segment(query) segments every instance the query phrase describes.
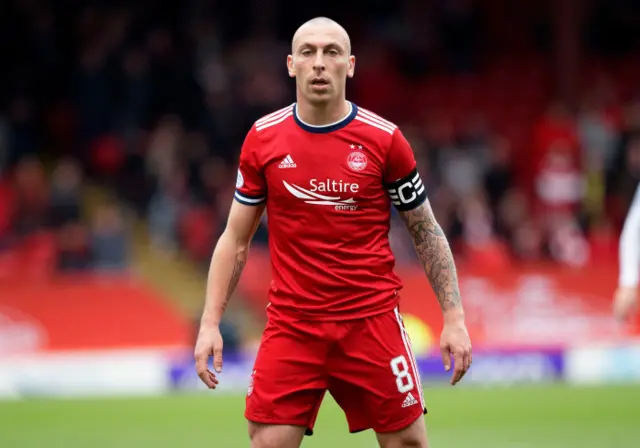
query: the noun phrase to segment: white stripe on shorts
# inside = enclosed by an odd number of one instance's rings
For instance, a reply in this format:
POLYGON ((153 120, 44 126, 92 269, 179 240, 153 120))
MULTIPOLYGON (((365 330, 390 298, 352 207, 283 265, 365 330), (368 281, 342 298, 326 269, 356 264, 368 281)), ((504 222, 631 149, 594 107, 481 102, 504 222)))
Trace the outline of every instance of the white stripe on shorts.
POLYGON ((401 316, 399 312, 397 306, 394 311, 404 345, 414 373, 414 377, 418 391, 421 405, 424 410, 425 404, 423 395, 423 391, 421 381, 420 374, 418 370, 416 361, 412 351, 411 344, 409 337, 404 327, 401 316))

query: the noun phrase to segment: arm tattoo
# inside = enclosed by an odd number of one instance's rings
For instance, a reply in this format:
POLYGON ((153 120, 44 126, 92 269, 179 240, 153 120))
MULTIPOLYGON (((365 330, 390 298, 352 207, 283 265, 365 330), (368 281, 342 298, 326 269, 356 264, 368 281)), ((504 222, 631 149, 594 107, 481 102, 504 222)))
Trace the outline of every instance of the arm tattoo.
POLYGON ((233 271, 230 280, 225 300, 223 304, 223 313, 226 309, 229 301, 232 295, 236 288, 243 270, 247 261, 240 256, 238 256, 235 261, 233 271))
POLYGON ((400 213, 413 239, 416 251, 424 267, 426 274, 443 311, 460 306, 461 300, 456 269, 452 253, 446 237, 442 229, 436 220, 427 200, 423 204, 412 210, 400 213))

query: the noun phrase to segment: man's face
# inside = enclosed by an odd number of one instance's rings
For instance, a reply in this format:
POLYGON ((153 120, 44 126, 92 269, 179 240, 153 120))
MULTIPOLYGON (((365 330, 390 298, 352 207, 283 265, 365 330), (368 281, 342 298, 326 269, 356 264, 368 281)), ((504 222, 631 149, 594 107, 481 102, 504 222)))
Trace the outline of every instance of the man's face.
POLYGON ((292 46, 292 55, 288 55, 287 62, 289 75, 296 78, 298 94, 312 104, 325 104, 333 100, 344 96, 346 78, 353 76, 355 64, 355 57, 350 54, 348 38, 341 28, 326 23, 304 27, 296 34, 292 46))

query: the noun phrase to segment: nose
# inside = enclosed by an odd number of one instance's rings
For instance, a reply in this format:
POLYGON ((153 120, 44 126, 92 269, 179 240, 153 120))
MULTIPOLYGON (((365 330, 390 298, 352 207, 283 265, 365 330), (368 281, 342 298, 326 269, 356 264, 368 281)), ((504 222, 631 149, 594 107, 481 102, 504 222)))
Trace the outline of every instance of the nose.
POLYGON ((316 58, 315 58, 313 66, 314 70, 320 71, 324 71, 325 70, 325 66, 323 57, 323 53, 320 48, 320 50, 316 53, 316 58))

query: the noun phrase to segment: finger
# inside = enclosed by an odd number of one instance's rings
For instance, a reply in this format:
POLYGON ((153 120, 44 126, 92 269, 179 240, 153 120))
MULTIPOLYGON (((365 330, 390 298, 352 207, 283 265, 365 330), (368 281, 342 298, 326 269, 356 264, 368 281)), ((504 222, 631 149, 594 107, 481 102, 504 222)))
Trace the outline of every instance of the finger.
POLYGON ((220 346, 221 347, 216 347, 213 352, 214 360, 213 359, 214 370, 219 373, 222 371, 223 364, 222 351, 222 347, 220 346))
POLYGON ((441 350, 442 360, 445 370, 445 371, 449 371, 451 367, 451 355, 448 346, 446 347, 442 347, 441 350))
POLYGON ((459 351, 454 351, 454 369, 451 380, 451 384, 454 385, 459 381, 464 369, 464 363, 462 353, 459 351))
POLYGON ((198 374, 204 384, 210 389, 215 389, 218 383, 217 379, 213 373, 207 370, 207 371, 202 374, 198 374))
POLYGON ((470 358, 471 354, 467 351, 466 350, 463 356, 463 366, 464 364, 463 370, 460 376, 458 381, 461 381, 468 371, 470 367, 471 363, 470 358))
POLYGON ((208 370, 209 380, 209 384, 211 384, 211 386, 208 386, 212 389, 215 389, 219 383, 219 381, 218 379, 213 372, 209 371, 208 370))
POLYGON ((208 371, 207 365, 209 356, 207 353, 203 352, 200 351, 195 354, 196 368, 197 373, 200 375, 207 371, 208 371))
POLYGON ((208 358, 208 354, 197 354, 196 357, 196 371, 201 380, 206 386, 210 388, 214 388, 217 381, 214 374, 208 370, 207 366, 208 358))
POLYGON ((464 368, 465 374, 467 370, 468 371, 471 365, 471 352, 469 348, 466 352, 465 350, 464 359, 464 368))
POLYGON ((198 376, 199 376, 201 380, 208 388, 213 389, 215 388, 218 381, 215 377, 213 373, 208 370, 207 370, 203 372, 198 372, 198 376))

